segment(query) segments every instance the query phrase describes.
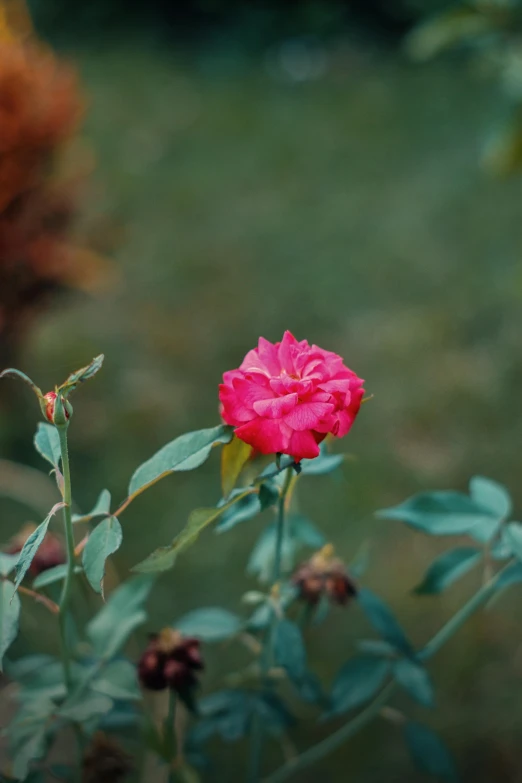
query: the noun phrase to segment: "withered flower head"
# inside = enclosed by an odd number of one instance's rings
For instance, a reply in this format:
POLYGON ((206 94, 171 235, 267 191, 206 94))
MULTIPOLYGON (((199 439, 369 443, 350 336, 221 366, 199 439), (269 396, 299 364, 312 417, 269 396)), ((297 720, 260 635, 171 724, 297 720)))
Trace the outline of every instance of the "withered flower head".
POLYGON ((132 769, 131 758, 115 740, 101 732, 96 732, 93 737, 90 744, 85 753, 82 766, 82 783, 122 783, 132 769))
POLYGON ((350 576, 343 562, 335 556, 332 545, 327 545, 307 561, 297 568, 293 576, 293 582, 298 587, 300 598, 311 605, 316 605, 324 594, 332 603, 344 605, 357 594, 357 588, 355 582, 350 576))
POLYGON ((174 690, 185 700, 197 686, 198 682, 195 672, 202 670, 204 666, 200 652, 200 644, 198 639, 191 637, 185 637, 177 630, 170 628, 165 628, 159 634, 152 636, 138 664, 138 676, 143 687, 149 690, 163 690, 167 688, 174 690))
MULTIPOLYGON (((66 562, 65 552, 61 541, 57 536, 50 532, 48 532, 36 553, 29 568, 29 572, 31 576, 35 577, 44 571, 66 562)), ((36 530, 36 525, 29 523, 22 527, 18 533, 14 535, 7 545, 4 551, 8 554, 15 554, 20 552, 30 535, 36 530)))

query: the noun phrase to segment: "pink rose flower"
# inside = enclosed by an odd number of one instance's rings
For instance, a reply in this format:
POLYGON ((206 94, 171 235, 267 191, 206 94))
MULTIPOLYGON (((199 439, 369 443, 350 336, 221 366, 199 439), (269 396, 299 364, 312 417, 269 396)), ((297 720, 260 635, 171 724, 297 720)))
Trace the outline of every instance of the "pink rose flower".
POLYGON ((296 461, 306 458, 313 458, 319 455, 319 443, 330 433, 340 438, 348 433, 359 410, 364 391, 363 382, 356 374, 345 366, 340 356, 304 341, 297 341, 290 332, 286 331, 281 342, 273 344, 263 338, 259 339, 258 347, 248 352, 239 368, 225 373, 219 391, 223 420, 236 428, 235 435, 263 454, 283 453, 294 457, 296 461))

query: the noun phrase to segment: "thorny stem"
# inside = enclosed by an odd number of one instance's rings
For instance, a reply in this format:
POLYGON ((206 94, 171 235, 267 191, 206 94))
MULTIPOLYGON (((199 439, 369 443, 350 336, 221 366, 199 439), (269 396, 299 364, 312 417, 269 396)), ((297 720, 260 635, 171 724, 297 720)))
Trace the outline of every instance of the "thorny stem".
MULTIPOLYGON (((300 770, 307 768, 338 748, 381 713, 384 706, 397 687, 396 683, 392 681, 385 686, 370 704, 357 715, 328 737, 311 747, 292 761, 287 763, 263 780, 263 783, 283 783, 300 770)), ((418 655, 419 659, 425 661, 433 657, 452 636, 456 633, 475 611, 491 597, 495 591, 500 575, 511 565, 510 561, 506 566, 499 571, 489 582, 481 587, 472 597, 435 635, 418 655)))
POLYGON ((70 603, 72 583, 74 574, 75 561, 74 540, 71 511, 72 498, 70 469, 67 440, 67 427, 57 427, 60 440, 64 486, 63 498, 65 505, 63 509, 63 513, 67 560, 67 571, 61 595, 59 606, 60 611, 59 615, 64 675, 67 690, 70 691, 72 686, 70 655, 67 638, 67 616, 70 603))
MULTIPOLYGON (((281 575, 281 564, 285 525, 286 500, 292 481, 294 462, 285 466, 286 472, 284 484, 280 494, 278 505, 276 536, 272 577, 272 590, 276 589, 281 575)), ((249 783, 257 783, 260 778, 263 738, 263 727, 259 716, 255 713, 252 723, 251 741, 248 778, 249 783)), ((269 674, 273 661, 273 649, 274 635, 278 620, 277 609, 272 607, 269 625, 266 631, 260 658, 261 673, 265 688, 271 687, 269 674)))

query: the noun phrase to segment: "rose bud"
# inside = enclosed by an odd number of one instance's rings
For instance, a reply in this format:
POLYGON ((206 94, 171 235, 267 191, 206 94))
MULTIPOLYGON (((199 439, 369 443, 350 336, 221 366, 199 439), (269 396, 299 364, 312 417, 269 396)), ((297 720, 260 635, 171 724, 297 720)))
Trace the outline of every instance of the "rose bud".
POLYGON ((299 341, 287 330, 280 342, 274 344, 263 338, 259 339, 258 346, 248 352, 238 369, 225 372, 219 390, 222 417, 226 423, 235 427, 235 435, 261 454, 287 454, 297 462, 304 458, 315 458, 320 454, 319 445, 329 433, 340 438, 348 433, 359 411, 364 392, 362 379, 346 366, 339 355, 310 344, 305 340, 299 341))
POLYGON ((115 740, 101 732, 96 732, 93 737, 90 744, 85 753, 82 766, 82 783, 123 783, 132 769, 131 758, 115 740))
POLYGON ((53 425, 54 410, 56 398, 57 396, 55 392, 49 392, 43 396, 43 411, 46 418, 53 425))
MULTIPOLYGON (((66 558, 64 549, 61 540, 51 532, 47 532, 31 563, 29 570, 30 575, 35 577, 44 571, 66 562, 66 558)), ((4 551, 8 554, 16 554, 20 552, 29 537, 36 529, 35 525, 28 523, 11 539, 4 551)))
POLYGON ((72 407, 68 400, 64 399, 61 395, 59 398, 56 393, 51 391, 45 394, 41 403, 42 411, 48 421, 56 426, 64 426, 68 421, 72 413, 72 407))
POLYGON ((348 573, 344 563, 338 558, 334 557, 332 545, 327 545, 297 569, 293 577, 293 582, 298 588, 300 598, 307 603, 314 605, 318 603, 321 597, 325 596, 333 603, 344 605, 357 594, 357 588, 355 583, 348 573))

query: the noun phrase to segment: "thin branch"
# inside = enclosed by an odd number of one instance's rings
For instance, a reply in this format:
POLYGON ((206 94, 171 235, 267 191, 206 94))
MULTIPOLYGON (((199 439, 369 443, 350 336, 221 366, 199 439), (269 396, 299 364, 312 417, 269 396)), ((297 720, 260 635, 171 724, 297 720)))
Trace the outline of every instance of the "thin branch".
POLYGON ((30 589, 23 586, 18 586, 18 592, 28 596, 32 598, 37 602, 42 604, 50 611, 54 614, 59 614, 59 606, 53 601, 48 598, 44 595, 35 591, 30 589))

